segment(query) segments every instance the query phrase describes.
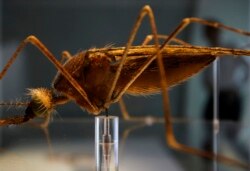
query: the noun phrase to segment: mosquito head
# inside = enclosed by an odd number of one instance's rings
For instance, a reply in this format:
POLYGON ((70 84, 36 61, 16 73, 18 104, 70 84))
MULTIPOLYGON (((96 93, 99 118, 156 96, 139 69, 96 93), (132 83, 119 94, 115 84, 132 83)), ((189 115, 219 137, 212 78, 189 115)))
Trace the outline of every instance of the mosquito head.
POLYGON ((43 117, 49 114, 54 111, 53 98, 52 91, 45 88, 37 88, 35 89, 28 89, 28 94, 31 98, 31 101, 28 107, 30 111, 31 109, 35 115, 39 117, 43 117))

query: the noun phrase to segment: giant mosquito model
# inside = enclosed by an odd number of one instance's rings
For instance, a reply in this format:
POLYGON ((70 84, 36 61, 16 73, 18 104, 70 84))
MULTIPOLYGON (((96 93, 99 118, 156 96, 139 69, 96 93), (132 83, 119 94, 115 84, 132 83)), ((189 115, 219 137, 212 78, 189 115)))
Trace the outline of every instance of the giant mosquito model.
POLYGON ((27 105, 24 116, 17 116, 0 120, 0 125, 20 124, 26 122, 35 117, 42 117, 47 118, 43 126, 47 126, 52 112, 56 106, 64 104, 72 100, 76 102, 79 106, 94 115, 98 115, 102 111, 108 109, 111 104, 118 102, 125 93, 136 95, 148 95, 162 92, 163 100, 166 135, 166 141, 172 148, 211 159, 215 158, 219 160, 231 164, 235 164, 244 167, 249 167, 249 165, 226 157, 189 147, 185 145, 178 143, 174 135, 173 128, 171 121, 168 92, 168 88, 176 85, 197 73, 210 64, 217 58, 221 56, 231 55, 238 56, 250 56, 250 50, 222 48, 223 47, 205 47, 193 46, 175 37, 191 23, 197 23, 210 26, 215 28, 228 30, 243 35, 250 36, 250 32, 247 32, 218 23, 205 20, 198 18, 186 18, 168 35, 158 35, 153 13, 150 6, 146 5, 141 10, 130 35, 127 43, 125 47, 115 47, 95 48, 80 52, 72 56, 69 52, 63 51, 63 57, 68 59, 62 65, 42 42, 33 35, 27 37, 18 47, 1 72, 0 75, 1 80, 25 46, 30 43, 39 49, 50 62, 57 68, 58 72, 53 82, 53 88, 45 88, 29 89, 29 94, 32 100, 28 103, 24 102, 12 103, 2 103, 2 105, 27 105), (146 37, 144 42, 140 45, 136 46, 131 46, 134 40, 138 30, 145 16, 148 16, 152 33, 146 37), (147 45, 151 40, 155 41, 153 45, 147 45), (169 45, 174 42, 177 45, 169 45), (160 44, 162 38, 164 42, 160 44))

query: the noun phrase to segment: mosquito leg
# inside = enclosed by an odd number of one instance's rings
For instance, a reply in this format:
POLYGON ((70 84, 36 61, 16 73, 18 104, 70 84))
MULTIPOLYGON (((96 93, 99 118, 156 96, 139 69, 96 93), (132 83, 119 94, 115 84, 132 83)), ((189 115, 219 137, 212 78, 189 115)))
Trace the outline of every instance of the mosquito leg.
POLYGON ((125 120, 129 120, 131 117, 128 112, 124 101, 121 97, 119 100, 119 104, 124 121, 125 120))
POLYGON ((48 128, 49 122, 50 124, 51 115, 46 115, 45 119, 41 124, 40 122, 39 126, 44 129, 48 128))
POLYGON ((78 83, 68 72, 62 65, 54 56, 39 39, 32 35, 30 35, 22 42, 21 43, 16 50, 13 55, 9 60, 3 69, 0 74, 0 79, 2 79, 11 65, 12 65, 15 60, 20 53, 27 44, 30 43, 39 49, 52 63, 63 75, 70 83, 81 95, 91 108, 95 108, 91 103, 88 98, 86 93, 84 90, 78 83))
POLYGON ((228 26, 217 22, 205 20, 200 18, 186 18, 182 20, 182 21, 169 36, 162 45, 160 50, 159 53, 161 53, 163 47, 170 43, 181 31, 183 31, 189 24, 194 23, 196 23, 204 25, 207 25, 215 28, 228 30, 229 31, 237 33, 242 35, 249 36, 250 36, 250 32, 249 32, 239 29, 228 26))
MULTIPOLYGON (((128 42, 126 46, 119 66, 117 70, 116 75, 112 84, 112 86, 106 100, 106 102, 110 102, 111 98, 112 95, 118 79, 120 75, 121 70, 125 61, 128 51, 132 44, 134 40, 138 30, 140 26, 142 21, 147 14, 150 19, 150 24, 152 31, 153 35, 147 35, 148 39, 153 39, 151 37, 155 36, 155 43, 156 49, 159 45, 159 40, 157 39, 163 36, 159 35, 157 37, 157 31, 153 13, 150 7, 146 5, 146 6, 143 7, 139 15, 135 24, 129 37, 128 42)), ((128 119, 130 118, 129 113, 128 113, 124 102, 122 98, 119 98, 119 103, 122 114, 124 119, 128 119)), ((145 67, 143 70, 144 70, 147 68, 145 67)), ((147 38, 146 38, 144 42, 145 42, 147 38)), ((148 40, 150 41, 152 40, 148 40)))
POLYGON ((68 60, 72 58, 72 54, 71 56, 70 52, 66 51, 63 51, 61 55, 62 57, 60 62, 63 63, 68 60))
POLYGON ((48 146, 49 154, 51 158, 53 154, 53 149, 51 140, 49 131, 48 127, 42 127, 42 130, 46 138, 48 146))
MULTIPOLYGON (((170 41, 181 45, 191 46, 192 45, 180 39, 175 38, 170 41)), ((150 43, 153 39, 154 38, 152 34, 150 34, 146 36, 142 44, 142 45, 146 45, 150 43)), ((158 39, 166 40, 169 36, 167 35, 161 35, 159 34, 157 35, 158 39)))
MULTIPOLYGON (((133 27, 131 32, 123 54, 119 65, 117 70, 113 81, 111 84, 111 86, 108 94, 106 100, 106 104, 104 105, 108 107, 113 100, 112 101, 110 100, 114 98, 111 96, 116 96, 113 94, 115 88, 123 66, 125 62, 126 57, 130 47, 131 47, 136 35, 139 28, 145 16, 148 16, 149 18, 150 24, 152 31, 153 34, 155 38, 155 45, 157 49, 159 45, 159 42, 157 36, 157 31, 153 13, 150 7, 150 6, 147 5, 142 8, 136 21, 133 27)), ((138 74, 138 76, 141 74, 152 61, 147 63, 149 64, 144 68, 142 68, 138 74)), ((133 79, 129 82, 132 82, 137 78, 133 79)), ((121 95, 125 93, 123 91, 122 94, 120 93, 121 95)), ((116 98, 116 102, 117 100, 119 98, 116 98)))
POLYGON ((53 152, 52 144, 49 131, 49 127, 48 127, 50 122, 51 116, 52 115, 47 115, 44 122, 43 122, 39 124, 38 123, 38 128, 39 126, 42 130, 45 136, 48 146, 48 148, 50 156, 52 156, 53 152))

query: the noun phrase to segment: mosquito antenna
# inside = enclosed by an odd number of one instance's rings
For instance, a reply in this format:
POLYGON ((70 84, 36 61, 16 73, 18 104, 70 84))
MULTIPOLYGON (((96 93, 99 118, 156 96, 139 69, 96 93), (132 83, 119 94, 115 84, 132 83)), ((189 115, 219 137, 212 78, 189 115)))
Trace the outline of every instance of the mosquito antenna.
POLYGON ((29 102, 0 102, 0 106, 28 106, 29 104, 29 102))

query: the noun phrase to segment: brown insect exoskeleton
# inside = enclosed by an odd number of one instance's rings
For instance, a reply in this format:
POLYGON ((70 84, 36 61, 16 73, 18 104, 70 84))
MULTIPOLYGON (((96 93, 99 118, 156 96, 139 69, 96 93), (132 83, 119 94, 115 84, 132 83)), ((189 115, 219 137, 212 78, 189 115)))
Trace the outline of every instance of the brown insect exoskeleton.
MULTIPOLYGON (((245 167, 249 167, 249 165, 226 157, 189 147, 178 142, 175 137, 171 121, 168 92, 168 88, 177 84, 187 79, 200 71, 214 61, 217 57, 227 55, 244 56, 250 56, 250 50, 232 49, 217 47, 203 47, 193 46, 180 40, 175 37, 185 28, 191 23, 197 23, 238 33, 244 35, 250 36, 250 33, 215 22, 208 21, 198 18, 186 18, 178 25, 172 33, 167 36, 163 35, 158 35, 153 13, 150 7, 146 5, 141 10, 130 35, 127 43, 125 47, 119 47, 115 48, 111 47, 90 49, 76 54, 72 56, 67 52, 63 52, 63 58, 67 58, 65 63, 61 64, 39 39, 34 36, 29 36, 21 43, 0 74, 1 80, 7 71, 24 47, 30 43, 39 49, 51 62, 58 70, 58 72, 53 82, 53 89, 44 88, 30 89, 31 102, 27 103, 18 103, 14 104, 2 103, 2 105, 27 105, 25 115, 0 120, 0 125, 20 124, 26 122, 35 117, 43 117, 47 118, 43 126, 47 126, 52 112, 55 107, 66 103, 71 100, 75 101, 78 105, 94 115, 98 115, 102 111, 109 108, 112 103, 118 102, 125 93, 136 95, 147 95, 162 92, 163 100, 166 135, 166 141, 172 148, 211 159, 215 158, 220 161, 245 167), (136 46, 131 46, 134 40, 138 30, 145 16, 149 17, 152 34, 147 36, 142 45, 136 46), (147 45, 152 40, 154 40, 154 45, 147 45), (163 39, 164 43, 160 44, 158 39, 163 39), (168 45, 172 42, 178 43, 176 45, 168 45)), ((125 119, 130 119, 129 115, 125 114, 125 119)), ((123 102, 119 101, 123 110, 123 102)))

